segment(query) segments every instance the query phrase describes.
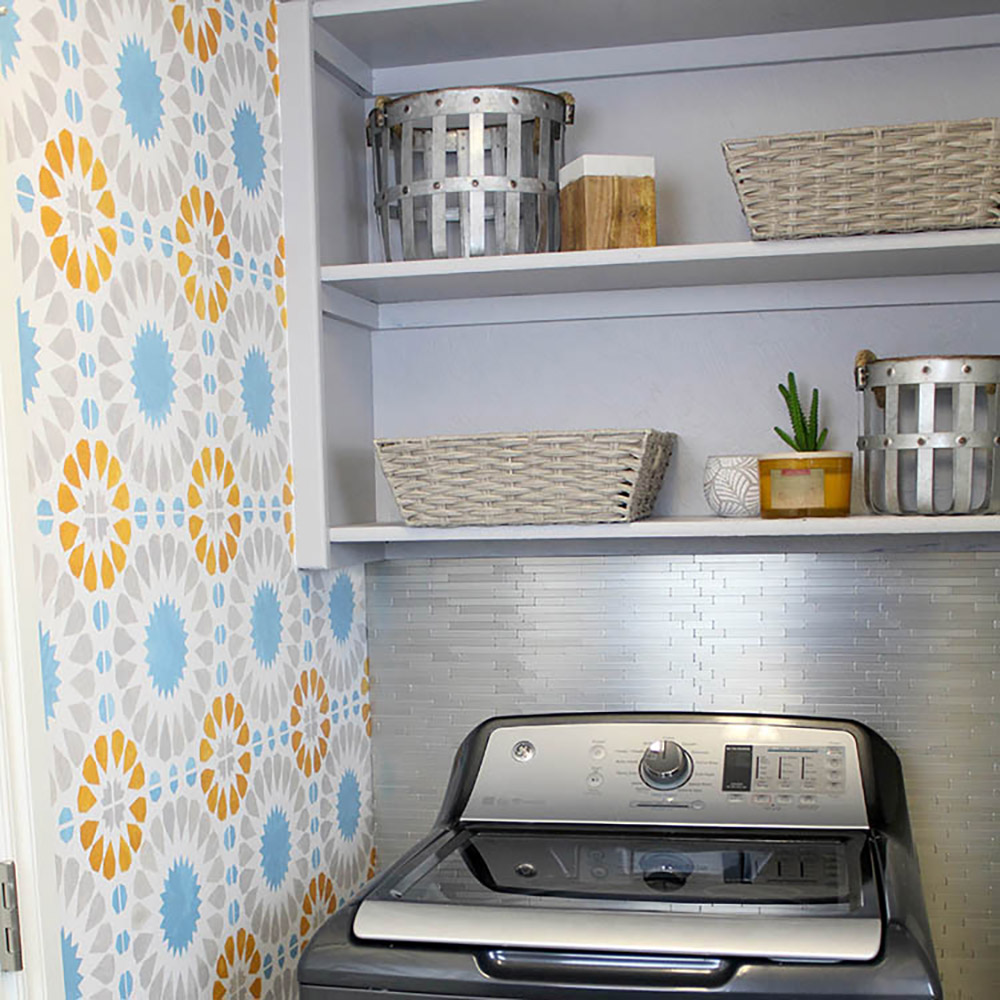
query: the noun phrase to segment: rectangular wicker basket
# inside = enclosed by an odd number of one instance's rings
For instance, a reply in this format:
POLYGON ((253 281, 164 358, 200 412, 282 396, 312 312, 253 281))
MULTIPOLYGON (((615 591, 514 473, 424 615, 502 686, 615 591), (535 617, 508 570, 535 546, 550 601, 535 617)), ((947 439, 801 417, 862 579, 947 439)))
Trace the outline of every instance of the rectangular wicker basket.
POLYGON ((630 521, 650 516, 675 442, 675 434, 648 429, 507 433, 377 440, 374 447, 406 524, 418 526, 577 523, 630 521))
POLYGON ((974 228, 1000 225, 1000 123, 997 118, 963 121, 935 122, 770 136, 723 142, 725 158, 754 240, 974 228))

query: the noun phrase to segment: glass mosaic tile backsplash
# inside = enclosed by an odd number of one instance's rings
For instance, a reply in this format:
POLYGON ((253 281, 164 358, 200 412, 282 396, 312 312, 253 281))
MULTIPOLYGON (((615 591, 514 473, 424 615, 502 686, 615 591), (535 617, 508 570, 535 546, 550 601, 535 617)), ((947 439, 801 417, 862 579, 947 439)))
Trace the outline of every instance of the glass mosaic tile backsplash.
POLYGON ((997 702, 1000 655, 1000 553, 881 553, 412 561, 380 564, 368 572, 369 645, 373 684, 375 810, 380 857, 387 864, 428 830, 438 809, 455 747, 474 724, 494 714, 586 710, 687 710, 764 712, 851 717, 873 726, 896 747, 903 760, 930 919, 948 1000, 991 1000, 1000 979, 1000 928, 991 891, 1000 863, 997 847, 997 702))

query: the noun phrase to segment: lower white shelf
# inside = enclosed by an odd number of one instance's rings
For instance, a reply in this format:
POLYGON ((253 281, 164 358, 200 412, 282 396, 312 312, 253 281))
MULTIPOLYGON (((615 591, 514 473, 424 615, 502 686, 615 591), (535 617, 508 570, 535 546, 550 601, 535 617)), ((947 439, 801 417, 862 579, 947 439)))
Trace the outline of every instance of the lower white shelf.
POLYGON ((682 517, 655 518, 628 523, 427 527, 410 527, 400 523, 361 524, 330 528, 335 564, 383 559, 457 557, 654 554, 800 551, 873 551, 888 550, 939 551, 1000 550, 1000 515, 902 517, 858 515, 842 518, 760 519, 752 518, 682 517))

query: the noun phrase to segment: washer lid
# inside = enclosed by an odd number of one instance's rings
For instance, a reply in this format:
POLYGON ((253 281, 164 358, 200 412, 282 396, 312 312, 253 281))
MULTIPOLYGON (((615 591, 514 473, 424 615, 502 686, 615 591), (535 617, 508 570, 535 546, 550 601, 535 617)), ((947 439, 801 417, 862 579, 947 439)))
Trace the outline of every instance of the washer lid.
POLYGON ((354 934, 360 938, 389 941, 491 947, 500 944, 511 947, 603 952, 607 951, 650 954, 758 957, 777 960, 814 961, 869 961, 879 953, 882 937, 880 920, 823 918, 806 922, 793 918, 775 918, 764 921, 737 917, 703 915, 694 920, 678 914, 665 914, 652 921, 646 915, 622 914, 611 921, 598 912, 572 911, 560 914, 557 921, 542 910, 497 913, 485 907, 426 904, 418 914, 406 911, 407 904, 364 900, 354 920, 354 934))
POLYGON ((396 880, 384 883, 359 905, 353 933, 365 939, 430 943, 720 956, 735 955, 806 960, 868 960, 878 953, 882 938, 882 923, 868 843, 864 835, 746 836, 619 831, 546 831, 530 828, 464 830, 405 867, 396 880))

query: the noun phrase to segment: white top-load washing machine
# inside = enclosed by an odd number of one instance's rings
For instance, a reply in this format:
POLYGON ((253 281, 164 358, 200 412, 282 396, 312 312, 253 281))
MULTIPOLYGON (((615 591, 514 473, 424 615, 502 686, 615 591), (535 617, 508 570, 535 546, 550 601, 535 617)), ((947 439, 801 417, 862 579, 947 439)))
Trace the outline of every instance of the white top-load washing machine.
POLYGON ((471 732, 459 750, 437 826, 421 844, 382 874, 319 931, 299 962, 301 1000, 372 1000, 373 991, 394 998, 434 997, 605 1000, 625 989, 634 1000, 849 998, 932 1000, 941 997, 910 831, 899 759, 883 739, 859 723, 823 719, 675 713, 528 716, 492 719, 471 732))

